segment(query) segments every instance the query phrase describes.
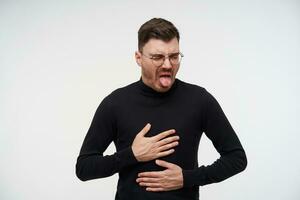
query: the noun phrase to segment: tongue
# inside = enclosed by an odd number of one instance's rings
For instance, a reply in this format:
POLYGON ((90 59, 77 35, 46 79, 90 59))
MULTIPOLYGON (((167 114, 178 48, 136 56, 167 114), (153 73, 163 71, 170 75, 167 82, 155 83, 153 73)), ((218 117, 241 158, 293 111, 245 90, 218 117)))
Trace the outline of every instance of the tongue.
POLYGON ((169 87, 171 84, 171 77, 166 76, 162 76, 159 78, 160 84, 164 87, 169 87))

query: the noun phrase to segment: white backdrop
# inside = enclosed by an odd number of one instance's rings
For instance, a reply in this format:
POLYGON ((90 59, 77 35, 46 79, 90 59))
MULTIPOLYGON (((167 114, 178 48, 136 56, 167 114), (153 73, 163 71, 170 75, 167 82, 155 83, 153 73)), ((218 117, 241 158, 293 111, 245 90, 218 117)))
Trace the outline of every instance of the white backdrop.
MULTIPOLYGON (((185 56, 177 77, 181 80, 203 86, 216 97, 237 133, 246 151, 249 163, 245 171, 221 183, 200 187, 200 199, 205 200, 251 200, 255 199, 290 200, 300 200, 299 187, 300 183, 299 128, 300 97, 299 93, 300 51, 300 1, 255 0, 251 1, 152 1, 6 1, 0 0, 0 167, 0 199, 6 200, 63 199, 113 199, 116 189, 117 175, 107 178, 81 182, 75 175, 75 163, 83 140, 95 111, 101 100, 113 90, 131 83, 139 79, 140 71, 134 60, 134 52, 137 48, 137 31, 141 24, 153 17, 163 17, 173 22, 178 28, 181 34, 181 50, 185 56)), ((203 137, 200 144, 199 157, 200 164, 210 165, 218 156, 211 143, 207 138, 203 137)), ((116 149, 111 145, 105 154, 112 154, 116 149)))

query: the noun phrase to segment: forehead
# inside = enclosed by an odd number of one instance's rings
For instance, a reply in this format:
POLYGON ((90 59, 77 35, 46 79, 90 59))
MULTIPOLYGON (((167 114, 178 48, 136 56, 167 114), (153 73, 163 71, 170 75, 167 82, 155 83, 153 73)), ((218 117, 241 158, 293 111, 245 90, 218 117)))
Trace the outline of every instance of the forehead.
POLYGON ((167 42, 164 41, 159 39, 151 39, 147 42, 143 48, 144 53, 145 52, 152 53, 158 53, 167 54, 177 52, 179 51, 179 44, 177 38, 173 38, 173 39, 167 42))

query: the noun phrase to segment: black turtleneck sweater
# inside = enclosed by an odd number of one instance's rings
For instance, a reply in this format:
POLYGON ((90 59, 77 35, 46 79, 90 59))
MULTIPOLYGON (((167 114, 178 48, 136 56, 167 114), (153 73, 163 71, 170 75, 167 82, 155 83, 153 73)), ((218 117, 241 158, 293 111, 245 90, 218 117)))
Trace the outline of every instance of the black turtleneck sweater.
POLYGON ((177 79, 167 92, 160 93, 143 83, 142 78, 136 82, 116 90, 103 99, 96 112, 83 143, 76 165, 76 173, 79 179, 83 181, 107 177, 119 172, 119 178, 116 196, 116 200, 178 200, 199 199, 199 186, 219 182, 244 170, 247 164, 246 155, 238 138, 217 101, 213 96, 202 87, 184 82, 177 79), (184 185, 182 189, 165 192, 149 192, 135 182, 139 172, 165 170, 153 161, 145 162, 138 162, 132 153, 131 145, 136 135, 147 123, 151 123, 151 129, 145 136, 152 136, 169 129, 175 129, 180 138, 179 145, 175 148, 175 152, 170 155, 160 159, 179 165, 183 171, 184 185), (198 146, 203 131, 220 154, 220 158, 210 165, 198 167, 198 146), (116 154, 102 156, 104 152, 112 141, 116 147, 116 154))

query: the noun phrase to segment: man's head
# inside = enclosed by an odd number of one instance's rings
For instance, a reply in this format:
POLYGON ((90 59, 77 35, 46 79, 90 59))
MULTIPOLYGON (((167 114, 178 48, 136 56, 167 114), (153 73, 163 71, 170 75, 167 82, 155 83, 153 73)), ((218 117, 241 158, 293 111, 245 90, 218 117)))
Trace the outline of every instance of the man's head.
POLYGON ((141 26, 138 32, 138 51, 136 51, 135 56, 137 64, 141 67, 142 75, 142 79, 144 83, 159 92, 164 92, 169 90, 174 82, 177 73, 180 65, 180 60, 183 55, 179 52, 179 41, 180 37, 177 28, 170 22, 164 19, 158 18, 153 18, 145 23, 141 26))

